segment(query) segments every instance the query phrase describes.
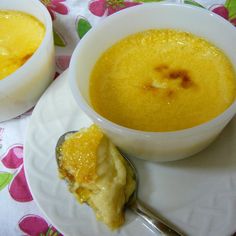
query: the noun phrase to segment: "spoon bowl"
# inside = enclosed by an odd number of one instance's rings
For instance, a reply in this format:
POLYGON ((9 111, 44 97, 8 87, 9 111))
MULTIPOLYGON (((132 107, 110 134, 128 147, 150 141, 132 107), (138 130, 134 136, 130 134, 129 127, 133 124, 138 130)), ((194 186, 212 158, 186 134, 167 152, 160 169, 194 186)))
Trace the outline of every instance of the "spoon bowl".
MULTIPOLYGON (((181 236, 185 235, 181 233, 173 226, 172 226, 163 219, 158 216, 157 215, 157 214, 148 209, 147 206, 138 199, 138 190, 139 182, 138 173, 132 161, 124 154, 119 150, 119 151, 122 156, 126 161, 132 171, 133 175, 133 177, 136 183, 136 187, 133 193, 130 197, 128 201, 125 206, 126 207, 130 209, 141 217, 152 229, 157 231, 158 232, 162 235, 171 236, 181 236)), ((61 153, 61 146, 66 139, 71 135, 77 132, 78 131, 69 131, 60 136, 57 142, 55 150, 56 161, 59 169, 60 167, 60 160, 62 156, 61 153)), ((69 182, 68 180, 65 181, 69 182)))

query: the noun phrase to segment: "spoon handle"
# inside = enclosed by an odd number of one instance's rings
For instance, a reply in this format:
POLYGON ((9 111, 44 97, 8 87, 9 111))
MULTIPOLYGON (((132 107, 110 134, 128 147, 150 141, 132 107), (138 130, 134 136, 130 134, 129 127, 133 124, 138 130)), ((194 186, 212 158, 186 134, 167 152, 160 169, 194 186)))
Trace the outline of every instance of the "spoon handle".
POLYGON ((137 200, 133 202, 130 207, 131 209, 132 210, 140 216, 150 225, 162 235, 169 236, 182 236, 184 235, 180 233, 175 230, 174 230, 172 226, 170 226, 166 223, 150 210, 142 203, 138 200, 137 200))

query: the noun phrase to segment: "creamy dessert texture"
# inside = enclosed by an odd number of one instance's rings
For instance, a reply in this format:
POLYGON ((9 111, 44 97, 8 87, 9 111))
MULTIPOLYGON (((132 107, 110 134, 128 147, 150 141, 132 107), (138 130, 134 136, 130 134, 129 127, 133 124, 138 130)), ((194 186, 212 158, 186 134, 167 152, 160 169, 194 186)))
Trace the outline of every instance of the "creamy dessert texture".
POLYGON ((192 127, 208 121, 214 118, 221 113, 231 105, 235 99, 236 91, 236 78, 234 70, 230 61, 222 51, 209 42, 190 33, 167 29, 149 30, 131 35, 123 39, 115 44, 103 53, 96 63, 91 74, 90 83, 90 98, 93 108, 104 117, 120 125, 131 128, 144 131, 174 131, 192 127))
POLYGON ((33 54, 41 43, 45 34, 45 26, 38 20, 34 17, 28 14, 22 12, 9 10, 0 10, 0 80, 3 79, 15 71, 25 63, 33 54))
POLYGON ((64 142, 60 148, 60 153, 59 170, 60 176, 68 181, 70 191, 73 193, 80 203, 88 203, 93 209, 96 215, 97 219, 102 221, 112 229, 116 229, 124 223, 124 206, 135 189, 135 182, 133 178, 133 173, 129 166, 116 148, 102 132, 99 127, 92 125, 92 126, 69 136, 64 142))

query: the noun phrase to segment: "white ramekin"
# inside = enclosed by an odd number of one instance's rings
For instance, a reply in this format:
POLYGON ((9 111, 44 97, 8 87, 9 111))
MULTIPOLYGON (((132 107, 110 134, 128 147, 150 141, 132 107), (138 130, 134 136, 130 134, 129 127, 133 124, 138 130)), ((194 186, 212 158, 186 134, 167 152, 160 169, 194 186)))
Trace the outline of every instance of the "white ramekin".
POLYGON ((77 46, 72 57, 69 72, 69 80, 71 89, 74 97, 78 105, 95 123, 99 125, 115 144, 128 154, 147 160, 160 161, 169 161, 181 159, 192 155, 207 147, 219 134, 236 113, 236 101, 224 112, 214 119, 210 121, 195 127, 178 131, 168 132, 147 132, 139 131, 123 127, 112 122, 106 119, 94 111, 90 104, 89 95, 89 80, 91 71, 100 55, 108 48, 116 42, 130 34, 137 32, 155 28, 172 28, 193 33, 213 43, 224 51, 229 58, 236 69, 236 49, 234 45, 236 41, 236 29, 227 21, 215 14, 202 8, 185 5, 161 3, 149 3, 130 8, 119 12, 105 19, 98 25, 90 30, 80 42, 77 46))
POLYGON ((0 81, 0 122, 13 118, 25 112, 35 105, 39 98, 52 81, 55 71, 54 46, 53 42, 52 23, 51 17, 46 8, 40 1, 36 0, 0 0, 0 10, 16 10, 28 13, 34 16, 42 22, 45 26, 46 30, 44 39, 39 47, 28 61, 13 73, 0 81))

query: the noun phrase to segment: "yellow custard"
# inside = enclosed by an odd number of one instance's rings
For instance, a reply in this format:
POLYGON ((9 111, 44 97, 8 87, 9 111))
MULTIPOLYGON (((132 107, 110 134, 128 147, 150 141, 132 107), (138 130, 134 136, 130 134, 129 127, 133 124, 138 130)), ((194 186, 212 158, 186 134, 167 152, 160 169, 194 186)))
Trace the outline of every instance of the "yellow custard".
POLYGON ((114 122, 123 126, 139 130, 148 131, 174 131, 192 127, 203 123, 212 119, 221 113, 235 101, 236 89, 236 77, 231 63, 222 51, 209 42, 190 33, 167 29, 161 30, 149 30, 131 35, 123 39, 115 44, 103 53, 96 63, 91 74, 90 83, 90 98, 92 105, 96 111, 106 118, 114 122))
POLYGON ((45 34, 45 26, 38 20, 34 17, 28 14, 22 12, 9 10, 0 10, 0 80, 3 79, 15 71, 25 63, 33 54, 40 45, 45 34))
POLYGON ((110 229, 115 229, 121 226, 124 222, 124 206, 133 192, 136 186, 132 171, 128 164, 116 148, 106 136, 102 132, 100 128, 95 125, 93 125, 86 129, 83 129, 68 137, 63 143, 59 149, 60 154, 59 171, 61 178, 66 179, 69 184, 69 189, 81 203, 87 202, 92 207, 96 214, 97 219, 104 222, 110 229))

